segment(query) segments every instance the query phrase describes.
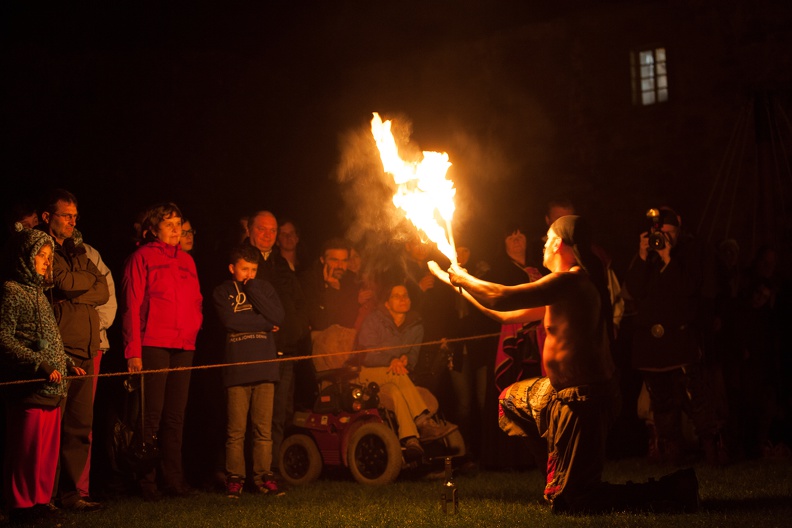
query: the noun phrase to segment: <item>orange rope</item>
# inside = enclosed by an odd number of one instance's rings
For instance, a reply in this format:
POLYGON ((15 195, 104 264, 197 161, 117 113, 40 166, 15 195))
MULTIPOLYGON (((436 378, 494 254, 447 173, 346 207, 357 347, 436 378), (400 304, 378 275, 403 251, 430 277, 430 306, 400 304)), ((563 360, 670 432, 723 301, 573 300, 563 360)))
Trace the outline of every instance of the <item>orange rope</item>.
MULTIPOLYGON (((500 336, 499 332, 463 338, 451 338, 432 341, 415 344, 394 346, 352 351, 346 351, 305 356, 291 356, 272 359, 233 363, 229 363, 150 370, 143 370, 134 373, 124 372, 104 373, 80 376, 62 376, 64 380, 137 375, 182 371, 203 370, 233 366, 255 365, 260 364, 303 360, 344 355, 356 354, 422 346, 470 341, 500 336)), ((46 380, 40 379, 19 380, 0 383, 0 387, 30 383, 39 383, 46 380)))

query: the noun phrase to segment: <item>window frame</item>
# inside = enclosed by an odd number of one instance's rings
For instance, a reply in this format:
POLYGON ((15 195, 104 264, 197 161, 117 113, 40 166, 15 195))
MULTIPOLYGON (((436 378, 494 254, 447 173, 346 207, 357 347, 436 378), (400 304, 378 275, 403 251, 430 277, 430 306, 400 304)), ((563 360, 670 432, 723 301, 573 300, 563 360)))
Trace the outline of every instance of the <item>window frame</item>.
POLYGON ((634 49, 630 53, 632 96, 634 106, 650 106, 662 103, 668 102, 669 98, 668 69, 668 52, 666 46, 654 45, 634 49))

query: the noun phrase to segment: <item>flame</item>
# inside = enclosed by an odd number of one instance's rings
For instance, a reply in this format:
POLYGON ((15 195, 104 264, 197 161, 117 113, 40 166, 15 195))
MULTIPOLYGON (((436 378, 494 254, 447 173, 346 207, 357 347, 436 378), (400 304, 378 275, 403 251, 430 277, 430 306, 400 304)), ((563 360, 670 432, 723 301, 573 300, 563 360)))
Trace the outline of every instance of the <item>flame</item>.
POLYGON ((451 224, 455 209, 454 198, 456 191, 451 180, 446 178, 446 174, 451 165, 447 153, 423 151, 423 160, 414 162, 406 161, 399 156, 395 140, 391 132, 391 121, 382 121, 378 113, 374 113, 371 124, 372 134, 378 147, 385 172, 391 174, 398 189, 393 198, 393 203, 404 212, 406 217, 433 242, 437 245, 439 250, 455 264, 457 260, 451 224), (442 225, 438 220, 439 215, 442 225))

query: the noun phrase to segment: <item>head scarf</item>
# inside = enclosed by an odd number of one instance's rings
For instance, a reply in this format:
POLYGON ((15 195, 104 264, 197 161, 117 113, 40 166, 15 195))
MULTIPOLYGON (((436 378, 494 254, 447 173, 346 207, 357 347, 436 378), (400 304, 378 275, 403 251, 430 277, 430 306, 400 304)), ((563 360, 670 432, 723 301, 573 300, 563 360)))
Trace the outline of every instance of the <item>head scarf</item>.
POLYGON ((588 223, 583 217, 575 215, 567 215, 559 218, 552 224, 551 228, 561 239, 566 245, 572 249, 578 265, 591 274, 593 270, 592 267, 596 267, 598 263, 601 271, 601 263, 591 250, 592 242, 591 230, 588 223))
POLYGON ((612 324, 612 308, 606 273, 602 262, 594 253, 592 249, 592 231, 589 224, 583 217, 575 215, 567 215, 559 218, 549 227, 562 241, 566 245, 572 249, 577 263, 582 269, 586 271, 599 293, 601 302, 601 313, 605 320, 609 335, 613 337, 612 324))

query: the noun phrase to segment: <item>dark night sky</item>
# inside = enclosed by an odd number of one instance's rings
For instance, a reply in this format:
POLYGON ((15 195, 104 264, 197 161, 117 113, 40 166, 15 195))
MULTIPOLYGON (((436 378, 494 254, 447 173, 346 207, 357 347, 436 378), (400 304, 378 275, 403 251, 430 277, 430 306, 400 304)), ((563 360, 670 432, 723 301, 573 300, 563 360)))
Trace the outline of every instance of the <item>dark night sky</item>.
MULTIPOLYGON (((470 64, 470 70, 497 77, 484 89, 474 75, 435 81, 430 64, 412 68, 418 56, 439 48, 452 49, 558 15, 543 2, 489 1, 368 2, 348 0, 262 3, 157 2, 145 7, 134 1, 88 8, 52 7, 32 2, 2 5, 2 32, 4 180, 12 181, 13 191, 4 193, 5 203, 36 195, 43 187, 60 186, 72 190, 81 200, 82 227, 100 249, 122 253, 128 248, 124 235, 135 213, 145 205, 166 199, 177 201, 202 234, 197 244, 220 238, 236 216, 262 207, 297 220, 310 247, 345 229, 352 214, 335 177, 347 139, 366 130, 372 111, 412 120, 414 142, 423 149, 450 151, 452 163, 520 148, 503 142, 503 121, 531 119, 532 123, 551 123, 552 117, 545 108, 510 116, 510 87, 520 83, 519 57, 503 57, 497 73, 492 65, 470 64)), ((459 199, 467 203, 462 224, 475 226, 477 218, 488 218, 477 234, 484 238, 520 203, 519 215, 533 210, 530 220, 541 227, 540 207, 546 197, 519 197, 512 185, 518 169, 491 162, 486 172, 502 172, 501 179, 484 179, 465 172, 464 163, 457 163, 459 199)), ((536 151, 524 156, 539 168, 555 154, 536 151)), ((551 87, 555 69, 569 67, 559 63, 541 73, 551 87)), ((572 10, 586 2, 570 2, 563 7, 572 10)), ((552 137, 553 125, 537 133, 552 137)))
MULTIPOLYGON (((143 205, 166 199, 174 199, 206 234, 208 223, 226 223, 242 212, 265 207, 298 220, 306 229, 306 239, 315 243, 341 229, 339 211, 344 207, 334 175, 339 159, 339 142, 342 135, 365 128, 372 110, 406 112, 399 102, 405 95, 382 93, 387 83, 377 82, 379 92, 357 101, 345 100, 345 92, 364 93, 366 88, 348 86, 350 76, 362 65, 405 59, 425 48, 523 23, 529 12, 520 2, 500 10, 495 3, 461 2, 349 2, 265 3, 218 9, 213 3, 176 3, 132 8, 128 2, 88 9, 42 7, 36 4, 4 8, 3 21, 5 95, 3 106, 6 154, 4 171, 18 189, 3 198, 13 200, 36 195, 45 186, 63 186, 80 197, 84 228, 105 239, 119 232, 143 205)), ((445 149, 441 138, 424 148, 445 149)), ((432 127, 428 122, 415 124, 416 129, 432 127)))

